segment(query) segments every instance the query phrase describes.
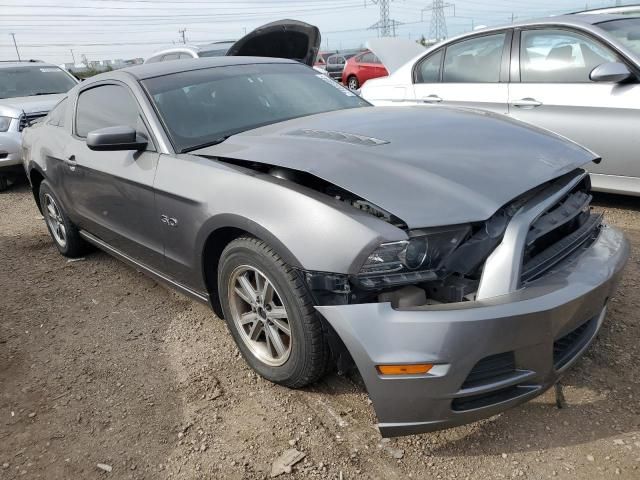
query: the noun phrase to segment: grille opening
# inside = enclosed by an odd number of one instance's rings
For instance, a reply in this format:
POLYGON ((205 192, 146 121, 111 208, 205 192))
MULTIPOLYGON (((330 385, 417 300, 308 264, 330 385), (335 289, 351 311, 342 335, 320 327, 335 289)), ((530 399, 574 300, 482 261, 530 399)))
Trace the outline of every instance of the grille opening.
POLYGON ((516 385, 493 391, 492 392, 454 399, 452 403, 452 410, 460 412, 487 407, 507 401, 518 397, 522 395, 536 390, 538 387, 530 385, 516 385))
POLYGON ((522 282, 531 281, 541 276, 578 249, 589 242, 599 230, 601 223, 601 215, 590 213, 590 203, 593 197, 589 194, 590 183, 587 177, 536 220, 530 226, 523 258, 523 274, 521 278, 522 282))
POLYGON ((489 356, 482 359, 474 366, 462 385, 462 389, 470 388, 496 381, 512 375, 516 371, 514 351, 511 351, 489 356))
POLYGON ((561 368, 571 361, 576 355, 588 342, 592 335, 597 321, 597 317, 594 318, 584 323, 569 333, 554 341, 553 352, 554 367, 557 369, 561 368))

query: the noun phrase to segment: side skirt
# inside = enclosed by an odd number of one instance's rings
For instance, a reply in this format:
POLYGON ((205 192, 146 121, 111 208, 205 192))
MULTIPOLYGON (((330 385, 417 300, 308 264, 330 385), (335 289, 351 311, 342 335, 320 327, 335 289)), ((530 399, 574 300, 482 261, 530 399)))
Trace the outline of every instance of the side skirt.
POLYGON ((162 283, 197 301, 210 305, 209 294, 201 294, 167 277, 161 273, 139 262, 127 255, 121 252, 88 232, 81 230, 79 233, 84 239, 98 248, 125 262, 136 269, 141 271, 153 278, 153 279, 162 283))

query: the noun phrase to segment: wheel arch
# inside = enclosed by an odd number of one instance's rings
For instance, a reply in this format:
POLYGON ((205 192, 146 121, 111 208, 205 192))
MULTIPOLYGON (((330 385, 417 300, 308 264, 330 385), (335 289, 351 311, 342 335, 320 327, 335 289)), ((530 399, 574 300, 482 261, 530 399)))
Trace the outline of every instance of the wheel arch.
POLYGON ((29 168, 28 173, 28 178, 31 185, 31 188, 37 207, 42 214, 42 210, 40 202, 39 193, 41 183, 47 178, 39 165, 32 163, 29 168))
POLYGON ((225 247, 234 240, 243 236, 252 236, 266 243, 289 265, 295 268, 301 268, 301 263, 285 245, 274 235, 268 230, 253 220, 234 214, 222 214, 208 220, 200 231, 198 242, 200 254, 199 263, 201 267, 204 284, 209 294, 210 304, 217 316, 222 319, 223 315, 218 292, 218 270, 220 257, 225 247))

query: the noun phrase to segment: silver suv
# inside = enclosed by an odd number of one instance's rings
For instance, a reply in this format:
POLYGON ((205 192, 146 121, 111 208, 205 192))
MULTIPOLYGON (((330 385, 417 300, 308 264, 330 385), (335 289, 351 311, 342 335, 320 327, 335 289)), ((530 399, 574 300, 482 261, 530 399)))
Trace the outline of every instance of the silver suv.
POLYGON ((33 61, 23 62, 0 62, 0 191, 7 189, 10 177, 23 173, 21 153, 21 145, 22 131, 33 122, 46 115, 60 100, 66 92, 79 82, 67 72, 54 65, 33 61))

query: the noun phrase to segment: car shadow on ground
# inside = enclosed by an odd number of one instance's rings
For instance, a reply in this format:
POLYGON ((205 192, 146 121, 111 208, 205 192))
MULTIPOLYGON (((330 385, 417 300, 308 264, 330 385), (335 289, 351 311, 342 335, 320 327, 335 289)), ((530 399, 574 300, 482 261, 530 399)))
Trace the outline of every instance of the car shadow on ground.
POLYGON ((640 197, 599 192, 592 192, 593 196, 593 201, 592 205, 603 208, 611 208, 637 211, 635 212, 640 212, 640 197))

